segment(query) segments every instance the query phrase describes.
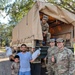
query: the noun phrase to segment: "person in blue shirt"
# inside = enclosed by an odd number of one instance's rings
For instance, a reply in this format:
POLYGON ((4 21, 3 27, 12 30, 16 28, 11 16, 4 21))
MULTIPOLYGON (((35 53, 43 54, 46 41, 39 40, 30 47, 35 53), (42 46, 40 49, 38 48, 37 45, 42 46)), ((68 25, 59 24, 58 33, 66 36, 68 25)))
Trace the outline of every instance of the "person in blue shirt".
POLYGON ((32 60, 32 54, 29 52, 27 52, 27 46, 24 44, 21 45, 21 51, 23 51, 17 54, 18 56, 19 54, 20 60, 20 64, 19 75, 31 75, 30 69, 31 71, 30 67, 30 63, 32 60))

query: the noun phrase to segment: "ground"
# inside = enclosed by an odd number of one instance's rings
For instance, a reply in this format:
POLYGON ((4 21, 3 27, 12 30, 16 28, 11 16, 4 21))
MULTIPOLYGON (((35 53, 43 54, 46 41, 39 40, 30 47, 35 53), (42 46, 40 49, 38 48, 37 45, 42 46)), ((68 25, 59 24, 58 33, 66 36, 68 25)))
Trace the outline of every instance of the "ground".
POLYGON ((6 57, 6 55, 4 51, 1 51, 1 48, 0 50, 0 75, 11 75, 11 70, 10 65, 11 67, 11 62, 10 62, 8 57, 6 57))

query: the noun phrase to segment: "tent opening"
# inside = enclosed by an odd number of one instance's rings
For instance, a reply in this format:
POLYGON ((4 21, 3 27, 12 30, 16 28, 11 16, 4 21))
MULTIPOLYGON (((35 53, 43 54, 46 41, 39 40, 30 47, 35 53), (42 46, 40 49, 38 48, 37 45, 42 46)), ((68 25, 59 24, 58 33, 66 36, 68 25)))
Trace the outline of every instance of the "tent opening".
MULTIPOLYGON (((48 16, 48 21, 47 22, 49 25, 49 33, 51 34, 51 38, 55 38, 55 39, 59 38, 63 38, 65 42, 65 45, 71 47, 71 41, 74 36, 74 32, 73 34, 74 30, 73 25, 71 24, 67 24, 53 17, 48 15, 46 16, 48 16)), ((40 20, 42 20, 44 14, 45 16, 46 14, 45 14, 41 12, 39 12, 40 16, 40 20)))

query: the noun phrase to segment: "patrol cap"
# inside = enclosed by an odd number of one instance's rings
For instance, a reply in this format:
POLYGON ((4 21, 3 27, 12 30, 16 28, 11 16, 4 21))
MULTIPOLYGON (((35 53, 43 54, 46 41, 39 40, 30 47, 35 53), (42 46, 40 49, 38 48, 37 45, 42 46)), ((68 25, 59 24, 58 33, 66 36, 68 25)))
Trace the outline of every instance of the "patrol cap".
POLYGON ((59 38, 55 41, 58 42, 64 42, 63 38, 59 38))
POLYGON ((48 16, 47 15, 43 15, 43 19, 47 21, 48 21, 48 16))
POLYGON ((49 42, 55 42, 55 39, 50 39, 49 42))

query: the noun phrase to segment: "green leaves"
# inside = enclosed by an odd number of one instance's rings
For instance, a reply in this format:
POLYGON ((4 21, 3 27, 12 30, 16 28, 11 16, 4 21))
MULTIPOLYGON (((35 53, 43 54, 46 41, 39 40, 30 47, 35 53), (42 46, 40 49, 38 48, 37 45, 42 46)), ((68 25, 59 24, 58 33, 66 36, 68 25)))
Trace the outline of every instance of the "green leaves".
POLYGON ((47 0, 50 2, 54 4, 58 5, 63 8, 64 8, 74 14, 75 14, 75 0, 47 0))
POLYGON ((11 21, 13 19, 15 20, 13 21, 18 23, 23 17, 24 16, 26 15, 33 5, 33 0, 15 0, 15 2, 11 5, 7 5, 5 10, 7 10, 5 11, 9 14, 7 15, 10 15, 11 21))

